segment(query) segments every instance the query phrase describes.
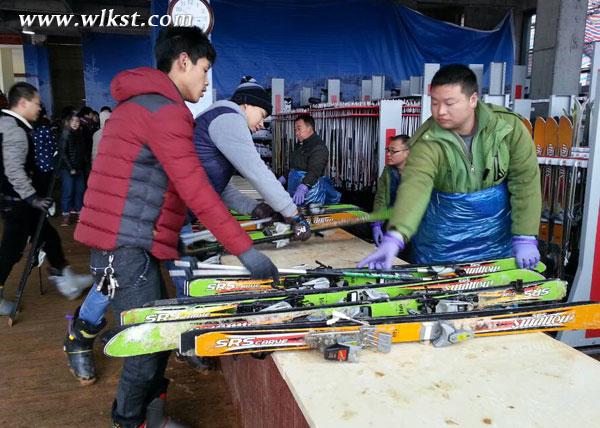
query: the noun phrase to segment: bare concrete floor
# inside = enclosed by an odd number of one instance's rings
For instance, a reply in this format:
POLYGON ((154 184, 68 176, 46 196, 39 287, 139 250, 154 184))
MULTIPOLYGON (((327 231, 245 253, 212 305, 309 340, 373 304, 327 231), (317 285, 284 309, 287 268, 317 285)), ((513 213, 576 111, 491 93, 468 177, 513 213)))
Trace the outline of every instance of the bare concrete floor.
MULTIPOLYGON (((97 340, 95 351, 99 380, 94 385, 83 387, 69 372, 62 346, 67 324, 64 315, 72 313, 82 300, 66 301, 46 279, 45 263, 42 276, 46 294, 40 295, 37 268, 30 278, 24 297, 24 303, 18 321, 12 328, 8 327, 5 317, 0 318, 0 421, 0 427, 110 427, 110 412, 122 361, 104 356, 97 340)), ((167 407, 168 413, 181 422, 193 427, 238 427, 234 408, 221 373, 217 371, 203 374, 178 361, 172 356, 166 373, 171 382, 167 407)), ((74 226, 59 227, 59 220, 53 219, 53 223, 61 235, 67 258, 76 271, 82 273, 88 271, 88 249, 72 240, 74 226)), ((23 261, 14 268, 5 288, 5 293, 10 299, 14 296, 23 267, 23 261)))

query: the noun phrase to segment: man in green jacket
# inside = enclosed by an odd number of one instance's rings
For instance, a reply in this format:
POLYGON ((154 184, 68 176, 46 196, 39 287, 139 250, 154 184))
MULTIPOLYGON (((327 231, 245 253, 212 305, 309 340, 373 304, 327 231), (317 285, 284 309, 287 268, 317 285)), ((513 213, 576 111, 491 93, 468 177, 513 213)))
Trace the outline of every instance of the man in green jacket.
POLYGON ((501 107, 484 104, 478 100, 476 76, 464 65, 455 64, 443 67, 436 73, 431 84, 431 105, 432 117, 420 127, 410 141, 411 150, 399 189, 388 229, 378 249, 358 264, 372 268, 389 268, 395 255, 404 248, 407 241, 413 239, 413 248, 426 247, 428 252, 422 252, 416 262, 440 262, 442 258, 463 254, 473 259, 506 257, 512 251, 520 267, 533 268, 540 259, 536 237, 539 227, 541 204, 539 169, 534 145, 519 116, 501 107), (439 221, 439 217, 455 221, 459 225, 446 221, 439 221), (445 254, 436 254, 437 248, 444 248, 445 254))

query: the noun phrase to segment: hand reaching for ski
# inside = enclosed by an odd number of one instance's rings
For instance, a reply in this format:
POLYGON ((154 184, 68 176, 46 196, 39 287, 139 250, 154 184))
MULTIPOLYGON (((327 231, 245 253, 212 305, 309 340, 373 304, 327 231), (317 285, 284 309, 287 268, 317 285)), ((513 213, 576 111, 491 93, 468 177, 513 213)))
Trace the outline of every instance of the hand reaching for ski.
POLYGON ((309 239, 311 235, 311 230, 310 226, 308 222, 302 214, 298 213, 289 220, 289 224, 291 225, 292 230, 294 234, 293 239, 296 240, 305 241, 309 239))
POLYGON ((253 246, 250 249, 243 253, 238 258, 250 273, 251 278, 266 279, 272 278, 277 284, 279 281, 279 272, 277 268, 269 258, 257 250, 253 246))
POLYGON ((540 260, 540 253, 537 246, 537 238, 532 236, 522 236, 513 236, 512 243, 513 254, 519 268, 534 269, 540 260))
POLYGON ((376 251, 361 261, 357 266, 359 268, 368 266, 371 269, 380 269, 389 270, 392 266, 393 260, 397 254, 405 248, 405 244, 401 234, 394 232, 389 232, 384 235, 381 243, 376 251))

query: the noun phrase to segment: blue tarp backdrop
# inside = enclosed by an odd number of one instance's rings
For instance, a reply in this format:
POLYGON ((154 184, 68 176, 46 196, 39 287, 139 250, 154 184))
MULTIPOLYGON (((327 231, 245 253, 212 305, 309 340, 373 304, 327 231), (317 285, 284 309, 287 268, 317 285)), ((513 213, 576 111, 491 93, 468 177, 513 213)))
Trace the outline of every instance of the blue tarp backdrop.
POLYGON ((23 47, 26 76, 27 82, 38 88, 41 100, 46 109, 49 116, 53 114, 53 109, 51 83, 48 49, 45 47, 24 44, 23 47))
MULTIPOLYGON (((506 82, 510 82, 510 74, 514 60, 512 21, 509 16, 492 31, 480 31, 457 26, 435 20, 388 0, 211 0, 215 18, 212 39, 218 54, 213 77, 218 99, 229 97, 244 75, 252 75, 263 85, 270 86, 270 79, 276 77, 284 78, 286 94, 293 96, 295 103, 299 102, 299 91, 304 86, 313 87, 313 95, 318 97, 320 88, 324 88, 328 78, 341 79, 342 101, 358 99, 362 80, 375 75, 386 75, 386 88, 399 87, 402 80, 423 74, 423 64, 428 62, 446 64, 455 62, 485 64, 484 87, 487 87, 487 72, 490 62, 507 62, 506 82)), ((118 72, 125 69, 154 63, 152 50, 159 28, 153 28, 151 37, 88 33, 83 40, 83 50, 87 104, 97 109, 104 104, 110 104, 109 83, 118 72)), ((152 14, 166 14, 168 0, 152 0, 152 14)))
POLYGON ((84 77, 86 97, 86 105, 98 110, 105 105, 114 107, 115 102, 110 93, 110 82, 118 73, 124 70, 144 66, 152 66, 151 45, 151 39, 146 36, 94 33, 87 33, 82 39, 82 45, 84 77))
POLYGON ((242 75, 252 75, 261 83, 270 86, 270 78, 277 77, 285 78, 286 92, 298 102, 300 87, 313 86, 313 95, 318 96, 317 89, 326 87, 327 78, 342 79, 342 100, 351 100, 359 97, 361 80, 376 75, 386 75, 386 88, 399 87, 402 80, 423 74, 423 64, 428 62, 446 64, 455 62, 485 64, 484 87, 487 86, 487 72, 490 62, 507 62, 508 83, 514 60, 512 21, 509 16, 492 31, 481 31, 461 27, 435 20, 388 0, 274 0, 258 1, 212 0, 215 17, 212 39, 218 54, 213 76, 218 98, 227 97, 232 93, 242 75))

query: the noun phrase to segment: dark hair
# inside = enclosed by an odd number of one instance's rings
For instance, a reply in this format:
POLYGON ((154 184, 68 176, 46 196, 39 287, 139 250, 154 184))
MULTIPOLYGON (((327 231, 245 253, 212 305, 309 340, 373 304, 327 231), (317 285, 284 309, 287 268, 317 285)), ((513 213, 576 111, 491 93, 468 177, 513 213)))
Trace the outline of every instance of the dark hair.
POLYGON ((314 130, 315 128, 315 122, 313 117, 309 114, 301 114, 296 118, 294 122, 300 121, 300 120, 304 122, 305 124, 309 126, 314 130))
POLYGON ((100 112, 106 111, 111 112, 112 112, 112 111, 111 107, 107 106, 102 106, 100 110, 100 112))
POLYGON ((410 138, 411 137, 406 134, 399 134, 392 137, 391 137, 390 141, 401 141, 403 145, 407 148, 408 148, 408 142, 410 138))
POLYGON ((458 84, 461 86, 461 90, 465 95, 470 96, 478 91, 478 85, 476 76, 470 68, 463 64, 451 64, 440 68, 435 74, 431 83, 431 87, 453 84, 458 84))
POLYGON ((18 102, 23 98, 30 101, 38 94, 37 88, 28 83, 24 82, 20 82, 15 84, 9 89, 8 94, 8 107, 11 108, 17 106, 18 102))
POLYGON ((76 116, 79 117, 79 114, 74 110, 68 110, 68 107, 65 107, 62 112, 60 119, 62 123, 62 125, 68 124, 71 119, 76 116))
POLYGON ((49 127, 51 124, 51 122, 47 116, 47 111, 46 109, 42 104, 41 109, 39 115, 35 123, 34 127, 38 127, 45 126, 49 127))
POLYGON ((157 68, 167 74, 171 69, 172 63, 178 58, 181 53, 186 53, 195 65, 200 58, 205 58, 213 65, 216 59, 216 52, 208 38, 199 27, 166 27, 158 36, 154 50, 157 68))
POLYGON ((94 112, 92 108, 88 106, 83 106, 79 111, 77 115, 80 117, 83 117, 94 112))

